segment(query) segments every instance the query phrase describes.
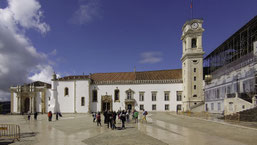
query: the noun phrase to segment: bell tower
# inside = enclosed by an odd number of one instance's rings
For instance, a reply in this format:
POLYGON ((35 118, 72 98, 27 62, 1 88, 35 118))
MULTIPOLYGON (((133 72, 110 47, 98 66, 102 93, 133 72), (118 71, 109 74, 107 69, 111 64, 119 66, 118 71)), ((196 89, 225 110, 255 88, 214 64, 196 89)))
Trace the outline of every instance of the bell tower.
POLYGON ((182 100, 182 109, 184 112, 187 111, 193 111, 193 109, 197 112, 204 111, 204 105, 203 84, 203 58, 204 52, 202 46, 202 32, 203 34, 204 30, 202 27, 203 20, 199 19, 193 19, 188 21, 183 25, 182 30, 182 37, 181 37, 183 48, 183 52, 181 60, 182 64, 183 87, 182 100))

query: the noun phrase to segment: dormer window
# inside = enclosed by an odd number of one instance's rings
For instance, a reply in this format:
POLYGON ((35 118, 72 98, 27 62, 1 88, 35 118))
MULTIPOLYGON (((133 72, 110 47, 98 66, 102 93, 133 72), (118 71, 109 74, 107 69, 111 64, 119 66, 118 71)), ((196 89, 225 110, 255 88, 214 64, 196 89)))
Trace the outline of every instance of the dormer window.
POLYGON ((193 38, 191 41, 191 48, 196 48, 197 46, 197 44, 196 46, 197 42, 196 38, 193 38))

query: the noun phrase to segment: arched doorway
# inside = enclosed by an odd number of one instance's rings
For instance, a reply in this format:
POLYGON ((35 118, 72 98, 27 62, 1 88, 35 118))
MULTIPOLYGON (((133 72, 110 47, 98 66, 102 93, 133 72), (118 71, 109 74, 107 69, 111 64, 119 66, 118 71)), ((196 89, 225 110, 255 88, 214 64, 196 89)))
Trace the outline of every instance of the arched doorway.
POLYGON ((29 111, 30 103, 30 99, 27 97, 24 102, 24 113, 27 113, 29 111))

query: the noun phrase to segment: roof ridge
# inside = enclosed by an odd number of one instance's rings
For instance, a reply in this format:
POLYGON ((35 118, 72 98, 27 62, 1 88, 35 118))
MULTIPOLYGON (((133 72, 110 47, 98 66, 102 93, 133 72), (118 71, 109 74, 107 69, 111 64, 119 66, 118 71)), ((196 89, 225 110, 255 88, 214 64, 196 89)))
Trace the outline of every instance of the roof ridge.
POLYGON ((131 73, 144 72, 150 72, 163 71, 168 71, 175 70, 173 71, 178 70, 182 70, 182 68, 179 68, 175 69, 170 69, 156 70, 152 70, 146 71, 148 70, 144 71, 139 71, 133 72, 135 71, 129 72, 112 72, 98 73, 92 73, 92 75, 95 74, 105 74, 118 73, 131 73))

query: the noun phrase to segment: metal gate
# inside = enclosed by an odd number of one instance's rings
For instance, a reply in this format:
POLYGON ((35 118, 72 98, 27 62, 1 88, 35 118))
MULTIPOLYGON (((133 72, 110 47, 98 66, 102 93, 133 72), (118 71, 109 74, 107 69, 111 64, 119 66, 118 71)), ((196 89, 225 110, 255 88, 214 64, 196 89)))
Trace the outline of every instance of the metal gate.
POLYGON ((19 125, 11 124, 0 124, 0 139, 14 139, 12 140, 18 139, 16 140, 20 141, 20 127, 19 125))

